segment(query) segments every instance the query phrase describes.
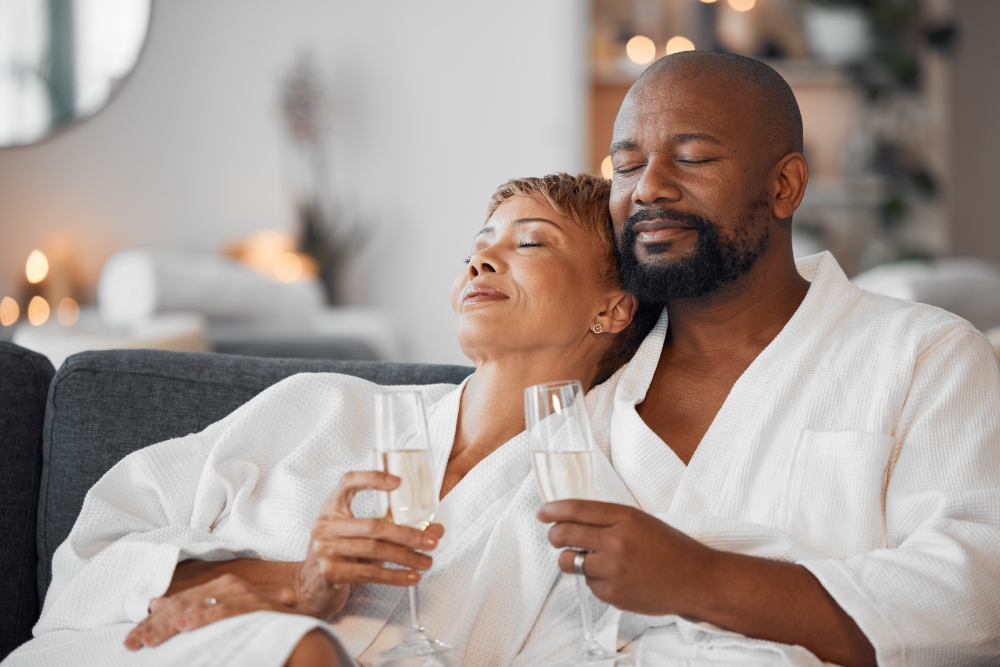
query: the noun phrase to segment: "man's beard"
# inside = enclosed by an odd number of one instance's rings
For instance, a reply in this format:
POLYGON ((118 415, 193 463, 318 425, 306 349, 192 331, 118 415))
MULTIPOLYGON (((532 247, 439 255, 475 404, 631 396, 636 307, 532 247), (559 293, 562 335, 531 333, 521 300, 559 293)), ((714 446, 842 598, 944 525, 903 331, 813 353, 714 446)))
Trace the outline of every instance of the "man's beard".
MULTIPOLYGON (((756 239, 750 234, 758 209, 767 205, 764 200, 752 203, 738 228, 738 236, 732 240, 720 239, 716 223, 705 218, 668 209, 642 209, 627 219, 615 249, 622 283, 624 287, 642 302, 663 306, 668 300, 700 298, 713 294, 747 273, 769 246, 769 230, 766 226, 756 239), (689 223, 698 234, 694 253, 677 261, 644 264, 637 258, 635 225, 643 220, 667 219, 689 223)), ((647 254, 655 255, 666 250, 670 244, 646 244, 647 254)))

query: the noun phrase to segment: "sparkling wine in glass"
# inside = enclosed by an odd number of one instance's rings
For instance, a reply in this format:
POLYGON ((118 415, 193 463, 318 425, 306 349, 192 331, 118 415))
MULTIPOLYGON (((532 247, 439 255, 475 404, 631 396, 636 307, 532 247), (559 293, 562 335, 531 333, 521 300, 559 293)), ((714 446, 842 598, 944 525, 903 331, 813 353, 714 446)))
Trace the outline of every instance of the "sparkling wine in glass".
MULTIPOLYGON (((580 381, 563 381, 532 386, 525 389, 525 417, 534 469, 543 499, 547 502, 570 499, 591 499, 593 495, 593 458, 596 447, 585 402, 583 390, 580 381)), ((576 580, 583 627, 583 642, 576 654, 566 665, 628 665, 627 656, 607 650, 595 639, 585 578, 577 576, 576 580)))
MULTIPOLYGON (((374 395, 374 431, 376 468, 401 478, 400 486, 391 491, 377 491, 379 512, 393 523, 423 530, 430 524, 437 512, 438 498, 429 451, 429 440, 422 395, 414 391, 394 391, 374 395)), ((429 636, 419 622, 417 585, 408 587, 411 621, 411 631, 403 642, 381 654, 384 658, 401 659, 445 653, 454 647, 429 636)))

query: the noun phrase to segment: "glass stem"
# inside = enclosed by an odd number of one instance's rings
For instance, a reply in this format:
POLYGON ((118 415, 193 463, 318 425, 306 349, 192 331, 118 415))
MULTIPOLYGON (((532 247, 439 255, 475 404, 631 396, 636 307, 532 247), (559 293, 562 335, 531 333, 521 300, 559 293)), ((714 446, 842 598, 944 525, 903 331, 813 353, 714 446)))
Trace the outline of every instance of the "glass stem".
POLYGON ((424 630, 419 621, 419 613, 417 593, 417 584, 408 588, 411 622, 411 634, 421 634, 424 630))
POLYGON ((577 586, 577 590, 579 601, 585 641, 589 649, 595 642, 590 611, 588 593, 585 577, 578 575, 572 575, 576 577, 577 586))

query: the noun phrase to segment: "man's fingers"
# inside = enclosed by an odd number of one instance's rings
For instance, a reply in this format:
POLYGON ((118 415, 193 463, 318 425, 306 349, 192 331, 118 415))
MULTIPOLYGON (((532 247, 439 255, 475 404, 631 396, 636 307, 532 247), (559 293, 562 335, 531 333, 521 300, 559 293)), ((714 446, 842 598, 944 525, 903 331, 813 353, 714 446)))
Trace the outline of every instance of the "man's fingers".
POLYGON ((316 556, 331 558, 340 558, 347 557, 375 561, 390 562, 410 569, 425 570, 430 569, 433 563, 431 557, 405 547, 378 540, 359 538, 346 538, 330 542, 326 542, 318 540, 314 541, 312 551, 316 556))
MULTIPOLYGON (((605 578, 604 560, 601 554, 597 553, 586 553, 584 557, 583 569, 589 585, 592 580, 600 580, 605 578)), ((563 572, 569 574, 576 574, 574 561, 579 551, 572 549, 566 549, 560 553, 558 560, 559 569, 563 572)))
POLYGON ((563 500, 543 504, 536 517, 544 523, 569 522, 594 526, 608 526, 613 525, 619 521, 623 515, 632 509, 627 506, 596 501, 580 500, 563 500))
POLYGON ((340 538, 368 538, 396 544, 410 549, 430 551, 436 547, 444 531, 440 524, 431 524, 424 531, 404 526, 399 526, 385 519, 327 518, 320 518, 314 527, 313 534, 314 539, 333 541, 340 538))
POLYGON ((396 488, 401 482, 400 478, 383 471, 353 471, 345 474, 336 488, 326 500, 321 508, 320 516, 342 516, 351 514, 350 506, 354 496, 358 491, 370 489, 388 491, 396 488))
POLYGON ((557 523, 548 530, 548 540, 555 548, 565 548, 592 551, 597 551, 601 549, 603 529, 590 526, 571 523, 557 523))

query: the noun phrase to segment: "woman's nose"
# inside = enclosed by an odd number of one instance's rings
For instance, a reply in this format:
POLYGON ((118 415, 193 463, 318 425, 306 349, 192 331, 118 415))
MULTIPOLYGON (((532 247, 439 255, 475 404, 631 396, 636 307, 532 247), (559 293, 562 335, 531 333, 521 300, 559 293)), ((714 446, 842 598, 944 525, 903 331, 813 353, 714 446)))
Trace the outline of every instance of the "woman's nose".
POLYGON ((641 175, 632 193, 632 204, 649 206, 661 203, 678 201, 681 197, 681 191, 676 182, 670 166, 658 160, 651 160, 641 175))
POLYGON ((473 253, 468 264, 467 270, 470 279, 474 278, 483 273, 497 273, 495 262, 491 262, 480 253, 473 253))

